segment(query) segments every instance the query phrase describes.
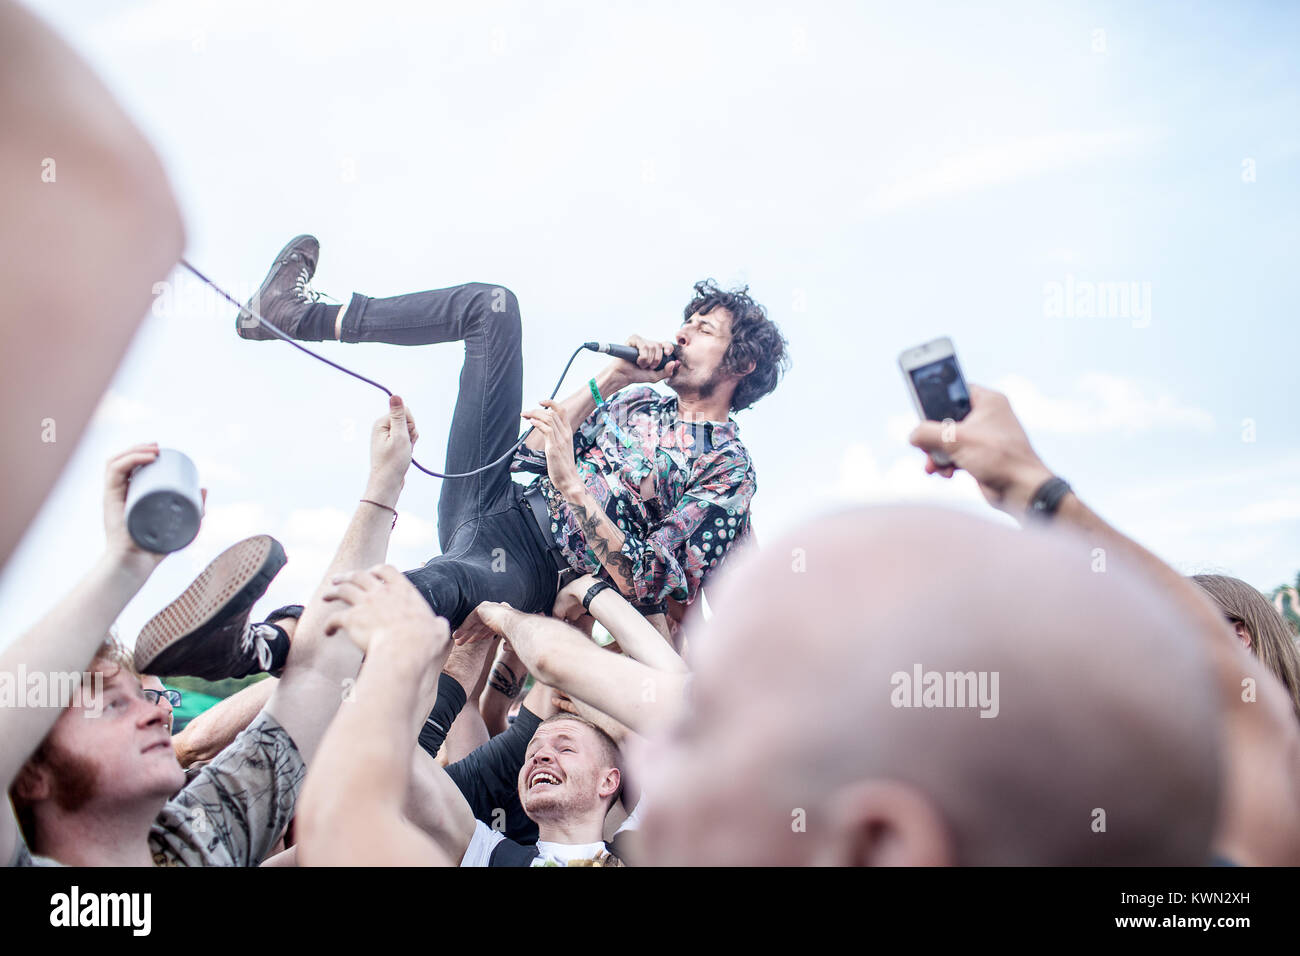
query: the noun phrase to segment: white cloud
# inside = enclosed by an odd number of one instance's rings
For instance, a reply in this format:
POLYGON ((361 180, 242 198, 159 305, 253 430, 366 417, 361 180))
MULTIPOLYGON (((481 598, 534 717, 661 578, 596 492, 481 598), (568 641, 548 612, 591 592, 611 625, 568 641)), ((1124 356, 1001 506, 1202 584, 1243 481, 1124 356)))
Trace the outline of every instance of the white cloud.
POLYGON ((1158 483, 1150 482, 1125 489, 1124 499, 1139 504, 1154 500, 1165 502, 1174 500, 1179 496, 1195 493, 1198 498, 1238 498, 1245 494, 1258 493, 1261 488, 1270 488, 1270 496, 1275 496, 1279 483, 1287 483, 1285 487, 1296 488, 1300 478, 1300 456, 1278 461, 1269 461, 1225 471, 1217 470, 1168 477, 1158 483))
POLYGON ((210 542, 218 538, 231 544, 244 538, 258 534, 267 533, 268 521, 266 509, 261 503, 254 501, 239 501, 223 504, 208 504, 197 543, 207 548, 211 547, 210 542))
POLYGON ((395 554, 402 553, 419 553, 424 556, 421 561, 426 560, 438 551, 436 523, 406 511, 402 511, 393 532, 390 545, 390 552, 395 554))
MULTIPOLYGON (((1109 373, 1089 372, 1077 378, 1069 394, 1047 394, 1027 377, 1015 375, 1006 376, 993 383, 994 388, 1006 394, 1032 441, 1036 434, 1092 434, 1115 431, 1133 433, 1164 428, 1190 428, 1205 431, 1213 427, 1213 415, 1199 408, 1180 404, 1174 396, 1164 392, 1153 393, 1141 383, 1109 373)), ((918 421, 913 413, 901 413, 888 417, 884 431, 891 442, 904 445, 918 421)))
MULTIPOLYGON (((1171 499, 1173 514, 1158 525, 1162 532, 1168 533, 1245 535, 1247 528, 1261 527, 1274 530, 1300 520, 1300 488, 1272 486, 1262 489, 1267 497, 1241 504, 1242 494, 1232 495, 1225 500, 1223 495, 1204 494, 1171 499)), ((1296 562, 1300 566, 1300 549, 1293 545, 1289 550, 1294 553, 1296 562)))
POLYGON ((1069 434, 1091 434, 1116 431, 1128 434, 1164 428, 1190 428, 1206 432, 1214 426, 1213 415, 1202 409, 1181 404, 1172 395, 1162 392, 1152 394, 1137 381, 1108 373, 1091 372, 1079 377, 1071 397, 1047 396, 1030 380, 1022 376, 1007 376, 995 383, 994 387, 1005 393, 1031 437, 1036 433, 1069 434))
POLYGON ((1265 592, 1284 579, 1292 579, 1300 565, 1300 457, 1224 470, 1208 470, 1199 474, 1177 475, 1127 486, 1103 504, 1107 518, 1157 553, 1167 557, 1183 573, 1222 573, 1241 577, 1265 592))
POLYGON ((964 471, 947 480, 924 473, 924 455, 919 451, 902 454, 885 464, 866 443, 856 442, 846 446, 841 461, 837 482, 830 493, 841 502, 864 503, 892 503, 902 501, 934 501, 948 504, 967 502, 987 507, 974 481, 964 471))
POLYGON ((317 548, 328 549, 331 554, 336 550, 351 519, 351 514, 341 509, 332 507, 297 509, 290 512, 282 525, 283 538, 286 548, 317 548))

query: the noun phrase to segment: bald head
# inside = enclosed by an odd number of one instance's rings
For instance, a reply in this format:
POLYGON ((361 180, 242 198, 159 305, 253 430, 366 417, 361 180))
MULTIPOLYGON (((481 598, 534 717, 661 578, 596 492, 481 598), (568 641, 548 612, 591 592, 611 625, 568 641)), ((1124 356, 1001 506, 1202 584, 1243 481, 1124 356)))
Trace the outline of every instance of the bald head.
POLYGON ((718 596, 715 631, 700 641, 689 731, 661 754, 646 842, 662 847, 661 862, 741 863, 1200 864, 1207 859, 1217 799, 1217 712, 1209 667, 1184 610, 1137 575, 1064 533, 1017 532, 954 512, 915 508, 857 510, 817 521, 734 571, 718 596))

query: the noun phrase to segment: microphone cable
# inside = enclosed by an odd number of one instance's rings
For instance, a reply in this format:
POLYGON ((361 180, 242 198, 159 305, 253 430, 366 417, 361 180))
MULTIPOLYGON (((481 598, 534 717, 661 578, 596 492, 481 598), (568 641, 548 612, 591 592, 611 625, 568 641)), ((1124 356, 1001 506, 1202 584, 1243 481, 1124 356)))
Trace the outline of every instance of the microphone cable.
MULTIPOLYGON (((249 306, 242 305, 220 286, 182 257, 178 262, 222 297, 238 308, 241 312, 246 312, 258 321, 262 327, 298 350, 333 368, 376 388, 392 398, 393 392, 380 383, 327 358, 304 346, 276 327, 249 306)), ((468 472, 444 474, 425 467, 412 456, 411 465, 427 475, 438 478, 451 479, 472 477, 496 467, 511 459, 535 429, 531 425, 508 450, 494 461, 468 472)), ((565 366, 549 398, 554 400, 574 360, 588 345, 584 344, 575 349, 565 366)))

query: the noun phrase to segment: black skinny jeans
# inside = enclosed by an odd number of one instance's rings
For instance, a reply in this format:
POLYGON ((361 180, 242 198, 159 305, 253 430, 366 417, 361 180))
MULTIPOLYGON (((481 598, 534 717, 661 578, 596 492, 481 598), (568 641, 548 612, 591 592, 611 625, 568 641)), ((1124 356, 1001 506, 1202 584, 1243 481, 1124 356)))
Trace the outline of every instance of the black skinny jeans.
MULTIPOLYGON (((501 286, 475 283, 382 299, 353 295, 344 319, 341 341, 418 345, 464 341, 465 354, 443 471, 450 474, 470 471, 501 456, 517 441, 522 407, 521 319, 516 295, 501 286)), ((536 538, 536 521, 521 499, 523 489, 511 479, 509 460, 475 477, 443 480, 438 506, 438 531, 442 554, 406 574, 436 612, 456 628, 476 605, 484 600, 503 601, 524 612, 549 612, 558 591, 558 572, 536 538)))

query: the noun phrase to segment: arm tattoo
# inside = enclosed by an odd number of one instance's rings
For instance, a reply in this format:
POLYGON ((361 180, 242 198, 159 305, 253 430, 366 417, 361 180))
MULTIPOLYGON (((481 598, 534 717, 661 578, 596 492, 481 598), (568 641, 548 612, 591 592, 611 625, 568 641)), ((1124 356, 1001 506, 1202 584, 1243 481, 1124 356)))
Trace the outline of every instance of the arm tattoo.
POLYGON ((526 672, 517 677, 511 668, 503 662, 499 661, 494 664, 489 677, 489 684, 491 688, 512 701, 521 696, 525 682, 526 672))
POLYGON ((608 522, 607 516, 602 512, 591 513, 587 507, 580 503, 570 503, 571 510, 577 519, 589 547, 603 566, 609 570, 620 590, 624 595, 636 593, 633 584, 634 575, 632 561, 617 547, 613 547, 613 539, 604 531, 603 522, 608 522))

